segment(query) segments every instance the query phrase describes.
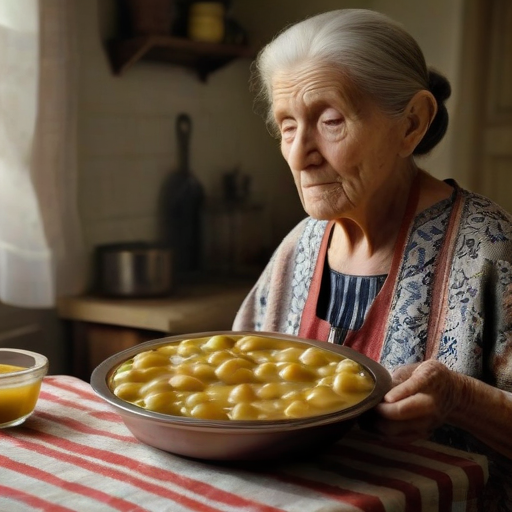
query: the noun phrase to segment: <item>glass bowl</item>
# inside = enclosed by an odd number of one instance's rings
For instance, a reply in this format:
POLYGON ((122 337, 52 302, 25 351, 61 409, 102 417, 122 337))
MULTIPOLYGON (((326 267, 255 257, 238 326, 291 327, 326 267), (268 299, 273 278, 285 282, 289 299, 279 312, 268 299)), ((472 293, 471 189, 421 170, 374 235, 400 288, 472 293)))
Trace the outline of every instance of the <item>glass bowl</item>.
POLYGON ((33 412, 38 399, 42 380, 47 373, 49 365, 49 361, 44 355, 26 350, 10 348, 0 348, 0 428, 11 427, 23 423, 33 412))
POLYGON ((91 376, 91 384, 96 393, 113 407, 136 438, 146 444, 178 455, 207 460, 243 460, 266 459, 287 456, 304 456, 338 440, 354 425, 356 418, 379 403, 391 386, 391 376, 383 366, 367 357, 347 347, 277 333, 216 331, 175 336, 145 342, 111 356, 96 367, 91 376), (226 420, 204 419, 154 412, 119 398, 112 390, 112 381, 117 369, 127 361, 140 353, 184 340, 216 336, 217 335, 238 336, 243 335, 273 338, 320 348, 341 355, 362 365, 374 380, 373 390, 360 402, 342 410, 314 416, 277 420, 226 420))

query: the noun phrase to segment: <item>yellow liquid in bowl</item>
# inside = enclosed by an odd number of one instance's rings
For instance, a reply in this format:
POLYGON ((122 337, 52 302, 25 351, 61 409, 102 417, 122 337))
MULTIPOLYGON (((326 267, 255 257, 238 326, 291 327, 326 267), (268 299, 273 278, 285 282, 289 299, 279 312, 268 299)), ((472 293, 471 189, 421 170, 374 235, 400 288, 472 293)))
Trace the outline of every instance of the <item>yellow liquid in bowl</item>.
MULTIPOLYGON (((21 421, 32 412, 38 399, 42 381, 38 380, 32 383, 16 386, 4 388, 0 388, 0 426, 16 425, 20 419, 21 421)), ((0 374, 21 371, 27 368, 4 364, 0 364, 0 374)))
POLYGON ((4 364, 0 364, 0 373, 8 373, 25 370, 26 368, 21 367, 17 366, 4 364))

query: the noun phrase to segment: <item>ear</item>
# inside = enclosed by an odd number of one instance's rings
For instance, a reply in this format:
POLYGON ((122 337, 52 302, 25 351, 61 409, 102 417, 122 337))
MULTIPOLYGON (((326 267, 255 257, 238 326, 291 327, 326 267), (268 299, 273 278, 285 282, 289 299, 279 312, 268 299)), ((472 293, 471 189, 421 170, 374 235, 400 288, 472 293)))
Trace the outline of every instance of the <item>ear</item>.
POLYGON ((403 115, 404 125, 404 135, 401 148, 399 155, 404 158, 409 157, 424 136, 436 114, 437 110, 437 103, 433 95, 428 90, 420 90, 412 98, 406 108, 403 115))

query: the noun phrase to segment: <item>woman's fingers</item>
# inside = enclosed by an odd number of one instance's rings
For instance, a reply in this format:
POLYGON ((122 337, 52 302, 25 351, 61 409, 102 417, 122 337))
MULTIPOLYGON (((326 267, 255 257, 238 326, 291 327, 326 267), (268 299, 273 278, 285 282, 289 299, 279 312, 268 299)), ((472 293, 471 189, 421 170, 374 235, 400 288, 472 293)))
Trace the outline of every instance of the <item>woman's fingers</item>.
POLYGON ((376 412, 386 419, 400 421, 415 419, 425 416, 436 416, 437 405, 431 395, 423 393, 415 393, 405 398, 390 402, 384 402, 376 406, 376 412))
POLYGON ((442 364, 434 360, 429 360, 417 365, 408 365, 398 369, 393 375, 393 380, 397 383, 385 396, 383 401, 375 407, 372 428, 386 435, 393 436, 402 436, 407 439, 422 438, 427 437, 436 428, 444 423, 454 406, 459 400, 456 375, 442 364))
POLYGON ((414 364, 410 364, 399 367, 393 371, 392 376, 392 381, 394 387, 409 379, 412 374, 421 363, 416 363, 414 364))
POLYGON ((421 380, 419 383, 414 377, 414 373, 420 365, 409 365, 398 368, 393 374, 392 377, 394 387, 384 396, 384 402, 394 402, 401 400, 418 392, 419 392, 422 385, 421 380))
POLYGON ((433 360, 429 360, 422 363, 413 365, 407 365, 396 370, 393 374, 393 379, 395 382, 395 375, 398 384, 387 393, 384 398, 385 402, 392 403, 401 400, 418 393, 423 393, 432 395, 437 399, 441 400, 446 390, 450 386, 451 382, 450 376, 451 372, 443 365, 437 361, 433 360))

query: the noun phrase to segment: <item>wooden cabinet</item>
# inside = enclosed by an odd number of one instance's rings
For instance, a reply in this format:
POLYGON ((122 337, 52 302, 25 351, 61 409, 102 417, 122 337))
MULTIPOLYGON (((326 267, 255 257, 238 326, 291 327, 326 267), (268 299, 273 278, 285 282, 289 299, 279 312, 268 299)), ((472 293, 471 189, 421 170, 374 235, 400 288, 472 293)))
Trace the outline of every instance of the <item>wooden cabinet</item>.
POLYGON ((143 342, 164 337, 170 334, 162 332, 87 322, 69 322, 72 343, 71 352, 71 366, 70 373, 74 376, 89 382, 92 371, 104 360, 117 353, 143 342))

